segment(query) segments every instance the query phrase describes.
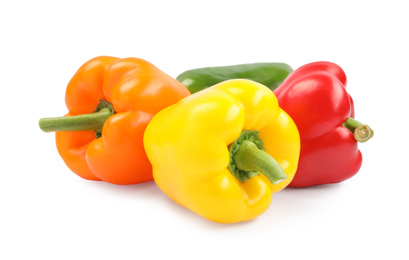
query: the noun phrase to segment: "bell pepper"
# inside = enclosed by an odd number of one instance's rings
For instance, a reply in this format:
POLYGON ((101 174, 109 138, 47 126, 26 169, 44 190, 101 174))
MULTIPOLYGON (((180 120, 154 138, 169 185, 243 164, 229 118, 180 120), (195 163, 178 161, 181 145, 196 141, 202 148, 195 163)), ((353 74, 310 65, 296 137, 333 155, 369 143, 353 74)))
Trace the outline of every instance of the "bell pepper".
POLYGON ((354 119, 354 104, 352 98, 346 91, 346 76, 343 70, 336 64, 329 62, 315 62, 304 65, 296 70, 274 91, 280 105, 293 119, 299 130, 301 141, 301 149, 299 165, 296 175, 289 186, 294 187, 302 187, 341 182, 350 178, 356 174, 362 165, 362 155, 358 148, 357 141, 364 142, 370 139, 373 135, 373 131, 367 126, 354 119))
POLYGON ((270 89, 258 83, 248 80, 240 79, 226 81, 187 97, 156 114, 145 131, 144 144, 147 155, 153 166, 153 177, 160 189, 177 203, 210 220, 222 223, 232 223, 254 219, 261 214, 269 207, 273 193, 285 188, 292 180, 296 171, 300 149, 300 142, 298 130, 292 119, 278 105, 276 97, 270 89))
POLYGON ((209 87, 226 80, 231 79, 250 79, 266 86, 273 90, 279 86, 282 82, 293 70, 288 64, 282 63, 271 63, 263 63, 243 64, 230 66, 208 67, 189 70, 182 73, 176 78, 178 80, 188 88, 191 93, 195 93, 201 90, 209 87))
POLYGON ((152 168, 143 147, 143 134, 148 123, 157 112, 189 95, 189 91, 183 85, 160 70, 152 64, 144 60, 136 58, 130 58, 120 59, 115 57, 101 56, 90 60, 80 67, 67 86, 65 100, 69 113, 63 117, 41 119, 39 123, 42 130, 46 132, 56 131, 56 145, 60 155, 69 169, 82 178, 90 180, 100 180, 116 184, 134 184, 152 180, 152 168))

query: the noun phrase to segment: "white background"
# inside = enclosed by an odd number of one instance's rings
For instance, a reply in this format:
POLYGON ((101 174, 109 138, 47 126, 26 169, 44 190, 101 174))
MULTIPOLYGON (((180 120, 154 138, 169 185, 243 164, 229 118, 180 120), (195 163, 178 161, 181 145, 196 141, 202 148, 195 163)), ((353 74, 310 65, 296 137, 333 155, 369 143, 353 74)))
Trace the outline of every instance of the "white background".
POLYGON ((408 133, 409 19, 406 1, 287 1, 177 1, 16 1, 1 1, 0 12, 1 161, 0 166, 0 259, 316 259, 409 259, 407 246, 409 229, 408 222, 408 133), (87 60, 98 55, 144 58, 173 77, 190 68, 257 62, 285 62, 296 68, 309 62, 323 60, 335 62, 343 68, 348 78, 348 90, 355 100, 357 118, 375 129, 375 137, 368 143, 359 145, 364 157, 363 166, 356 176, 343 183, 302 189, 287 189, 274 195, 271 207, 254 221, 229 225, 210 222, 169 200, 153 182, 138 185, 122 186, 83 180, 69 171, 56 151, 53 134, 42 133, 38 127, 39 118, 66 114, 64 99, 66 85, 77 69, 87 60))

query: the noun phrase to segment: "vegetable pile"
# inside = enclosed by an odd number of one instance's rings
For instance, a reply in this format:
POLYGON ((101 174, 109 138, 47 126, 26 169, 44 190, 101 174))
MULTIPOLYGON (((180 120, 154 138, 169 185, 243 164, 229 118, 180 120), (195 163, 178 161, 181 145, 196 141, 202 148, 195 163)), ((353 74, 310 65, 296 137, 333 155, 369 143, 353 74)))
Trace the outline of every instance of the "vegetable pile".
POLYGON ((268 210, 273 194, 287 187, 305 187, 341 182, 350 178, 358 172, 362 164, 362 155, 358 148, 358 142, 367 142, 373 135, 372 129, 354 119, 354 106, 352 98, 346 91, 346 75, 338 65, 330 62, 315 62, 304 65, 294 71, 286 63, 259 63, 195 69, 184 72, 174 79, 150 63, 142 59, 101 56, 90 60, 80 67, 67 86, 65 100, 68 112, 65 116, 39 119, 39 127, 46 132, 56 132, 56 143, 58 151, 68 168, 77 175, 88 180, 104 181, 119 185, 136 184, 153 180, 164 193, 177 203, 210 220, 222 223, 232 223, 251 220, 268 210))

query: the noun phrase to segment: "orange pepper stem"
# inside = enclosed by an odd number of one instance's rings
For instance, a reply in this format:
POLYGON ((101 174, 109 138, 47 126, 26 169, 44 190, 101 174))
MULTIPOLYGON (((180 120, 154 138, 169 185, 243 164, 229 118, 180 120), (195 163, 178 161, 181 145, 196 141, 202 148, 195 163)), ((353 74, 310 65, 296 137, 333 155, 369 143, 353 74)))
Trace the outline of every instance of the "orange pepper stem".
POLYGON ((363 143, 367 141, 373 137, 374 133, 374 132, 369 126, 362 123, 353 118, 349 118, 343 125, 345 127, 349 130, 354 134, 354 138, 359 142, 363 143))
POLYGON ((231 157, 229 167, 230 170, 233 175, 242 182, 244 182, 252 177, 261 173, 273 184, 277 184, 286 179, 287 175, 277 161, 265 151, 264 144, 258 135, 258 131, 254 131, 244 130, 240 136, 232 145, 230 151, 230 155, 231 157))
POLYGON ((100 133, 105 122, 110 116, 114 114, 114 111, 111 104, 107 101, 101 100, 101 101, 97 108, 93 113, 80 115, 59 117, 47 118, 43 118, 39 120, 39 126, 41 130, 45 132, 68 131, 80 131, 93 130, 100 133))

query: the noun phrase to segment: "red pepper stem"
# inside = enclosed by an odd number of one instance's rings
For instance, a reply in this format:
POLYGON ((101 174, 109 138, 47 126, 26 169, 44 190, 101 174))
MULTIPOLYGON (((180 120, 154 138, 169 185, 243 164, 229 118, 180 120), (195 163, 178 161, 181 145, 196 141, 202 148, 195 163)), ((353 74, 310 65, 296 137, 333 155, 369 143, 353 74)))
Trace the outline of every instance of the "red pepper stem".
POLYGON ((109 102, 101 99, 96 109, 93 113, 80 115, 59 117, 47 118, 43 118, 39 120, 39 128, 45 132, 68 131, 83 131, 94 130, 98 138, 98 133, 100 133, 106 120, 115 112, 112 106, 109 102))
POLYGON ((349 118, 343 125, 345 127, 353 133, 356 140, 359 142, 363 143, 367 141, 373 137, 374 133, 372 129, 367 125, 364 124, 353 118, 349 118))

